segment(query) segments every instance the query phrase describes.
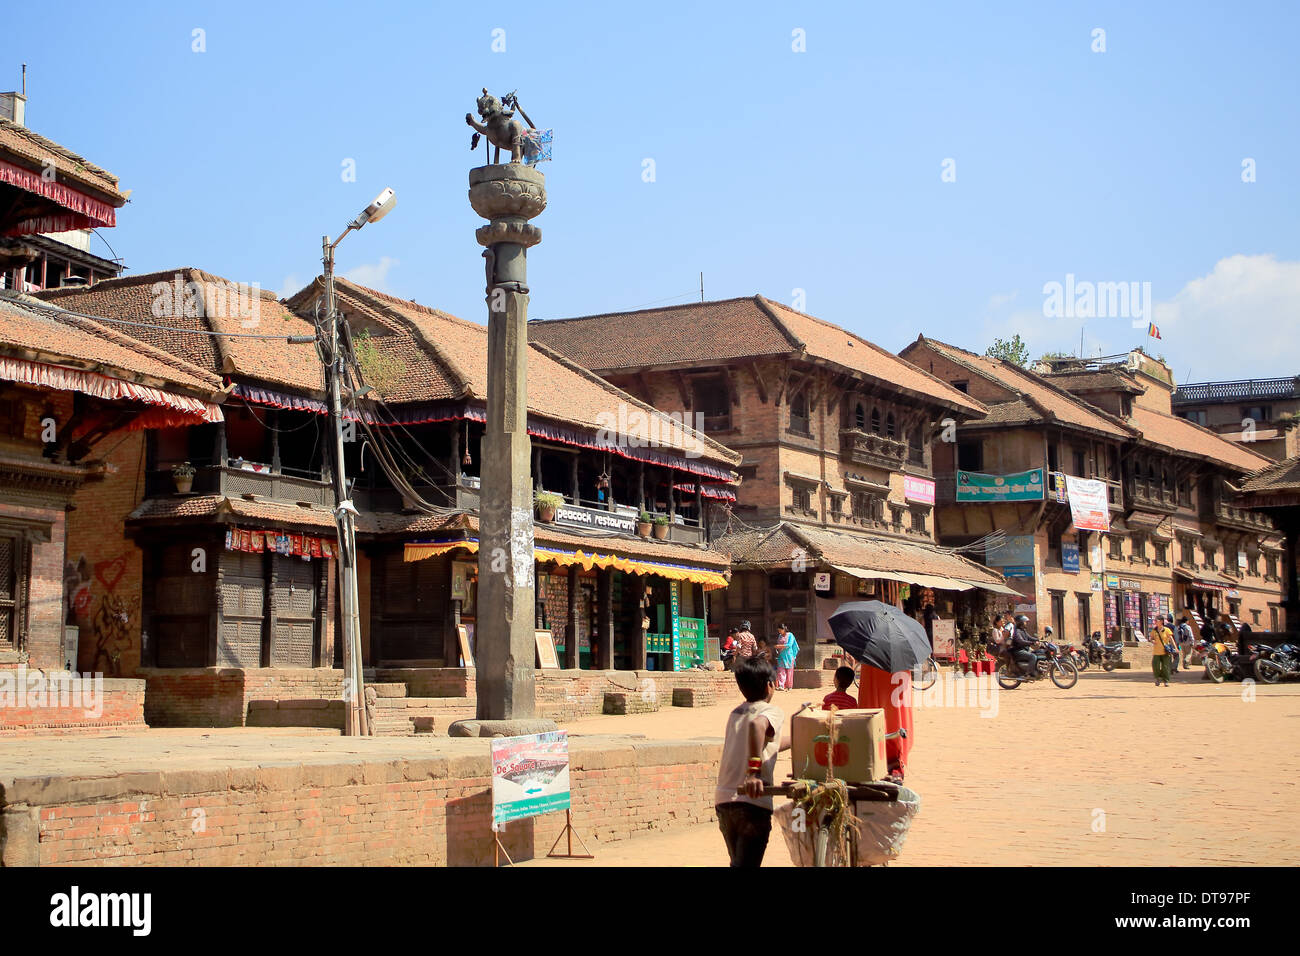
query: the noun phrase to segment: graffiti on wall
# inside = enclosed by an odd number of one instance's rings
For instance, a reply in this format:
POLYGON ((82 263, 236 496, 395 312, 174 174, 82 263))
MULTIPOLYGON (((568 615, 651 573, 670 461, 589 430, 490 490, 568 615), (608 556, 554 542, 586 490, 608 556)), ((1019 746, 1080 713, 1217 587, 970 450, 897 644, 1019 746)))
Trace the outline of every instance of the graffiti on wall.
POLYGON ((91 564, 83 553, 75 563, 70 561, 65 564, 64 579, 64 593, 66 605, 66 622, 77 626, 94 639, 92 669, 115 677, 121 676, 123 659, 134 646, 139 607, 139 597, 119 594, 116 589, 127 569, 128 552, 124 552, 115 557, 91 564))

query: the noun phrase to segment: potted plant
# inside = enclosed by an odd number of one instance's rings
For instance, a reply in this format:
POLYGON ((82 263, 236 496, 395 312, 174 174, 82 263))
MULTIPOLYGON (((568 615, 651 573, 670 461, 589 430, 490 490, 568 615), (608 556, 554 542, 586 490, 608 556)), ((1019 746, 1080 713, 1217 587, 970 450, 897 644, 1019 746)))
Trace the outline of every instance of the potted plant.
POLYGON ((636 531, 637 535, 643 538, 647 538, 650 536, 653 523, 653 518, 648 512, 643 510, 639 514, 636 525, 636 531))
POLYGON ((190 462, 186 461, 175 465, 171 469, 176 491, 183 494, 190 492, 196 471, 195 467, 190 462))
POLYGON ((661 540, 667 538, 669 527, 669 517, 664 515, 658 515, 653 520, 653 533, 655 538, 661 540))
POLYGON ((535 495, 535 505, 539 520, 544 523, 553 522, 557 508, 563 504, 564 500, 562 495, 544 491, 537 491, 535 495))

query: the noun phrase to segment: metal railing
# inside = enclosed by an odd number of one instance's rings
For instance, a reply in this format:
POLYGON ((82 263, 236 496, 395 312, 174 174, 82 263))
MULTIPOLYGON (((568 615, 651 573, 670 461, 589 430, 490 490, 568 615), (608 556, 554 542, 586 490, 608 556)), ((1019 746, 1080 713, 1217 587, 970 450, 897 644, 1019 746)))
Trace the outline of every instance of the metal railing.
POLYGON ((1266 398, 1287 398, 1300 397, 1300 377, 1258 379, 1178 385, 1172 396, 1173 404, 1213 401, 1224 401, 1266 398))

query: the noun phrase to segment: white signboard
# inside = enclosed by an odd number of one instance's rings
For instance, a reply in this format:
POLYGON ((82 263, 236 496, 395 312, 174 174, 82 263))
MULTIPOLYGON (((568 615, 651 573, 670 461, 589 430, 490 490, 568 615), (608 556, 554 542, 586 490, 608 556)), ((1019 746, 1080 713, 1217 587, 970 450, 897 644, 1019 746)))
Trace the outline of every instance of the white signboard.
POLYGON ((1066 475, 1067 492, 1074 526, 1078 529, 1105 532, 1109 530, 1109 508, 1106 482, 1099 479, 1087 479, 1066 475))

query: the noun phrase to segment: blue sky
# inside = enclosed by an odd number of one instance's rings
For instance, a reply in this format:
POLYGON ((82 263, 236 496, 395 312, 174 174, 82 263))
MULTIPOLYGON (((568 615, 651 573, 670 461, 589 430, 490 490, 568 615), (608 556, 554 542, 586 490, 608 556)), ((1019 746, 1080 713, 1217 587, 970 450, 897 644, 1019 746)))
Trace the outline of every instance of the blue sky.
POLYGON ((1300 373, 1300 106, 1300 58, 1295 55, 1300 5, 1288 3, 760 4, 228 4, 65 4, 58 29, 30 29, 6 38, 0 86, 16 85, 21 61, 29 63, 28 125, 116 173, 134 196, 106 237, 134 273, 191 265, 280 292, 319 272, 320 235, 334 234, 385 185, 398 191, 396 211, 340 246, 339 271, 396 294, 482 322, 482 265, 466 194, 470 132, 463 119, 483 85, 499 95, 514 89, 537 125, 556 129, 542 244, 531 252, 532 317, 560 317, 697 299, 701 270, 708 299, 759 293, 790 303, 802 289, 804 309, 897 351, 921 333, 981 351, 996 335, 1024 334, 1034 351, 1078 349, 1118 351, 1142 342, 1170 358, 1179 381, 1300 373), (1131 317, 1046 318, 1045 283, 1149 283, 1160 342, 1133 328, 1131 317), (493 30, 504 29, 505 52, 492 52, 493 30), (344 161, 355 160, 356 182, 343 181, 344 161), (1242 182, 1245 161, 1253 160, 1255 182, 1242 182))

